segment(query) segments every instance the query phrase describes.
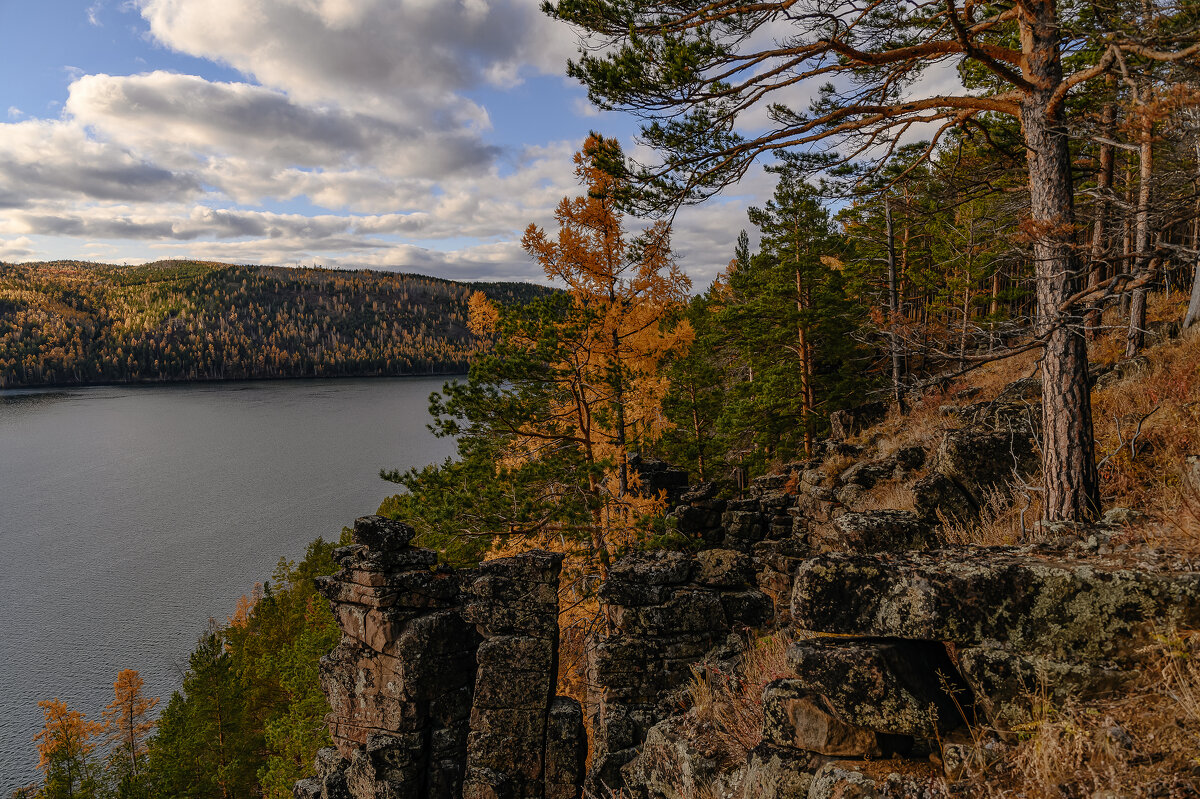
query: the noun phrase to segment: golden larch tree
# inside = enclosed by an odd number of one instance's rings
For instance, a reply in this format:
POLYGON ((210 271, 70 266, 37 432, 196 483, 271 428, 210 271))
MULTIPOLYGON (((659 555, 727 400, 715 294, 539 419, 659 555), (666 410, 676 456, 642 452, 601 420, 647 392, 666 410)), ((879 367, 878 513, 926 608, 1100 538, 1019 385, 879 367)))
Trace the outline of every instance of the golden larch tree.
POLYGON ((38 768, 44 775, 45 787, 43 794, 48 795, 73 797, 81 794, 88 779, 88 756, 94 747, 93 738, 104 730, 104 724, 88 721, 84 713, 69 709, 65 703, 57 698, 37 702, 44 714, 44 728, 34 736, 39 756, 38 768))
POLYGON ((689 278, 681 271, 671 251, 669 224, 658 221, 633 239, 626 235, 619 199, 628 182, 612 170, 624 162, 618 142, 592 133, 574 158, 575 173, 587 193, 560 201, 554 216, 560 228, 554 237, 532 223, 526 230, 521 244, 542 266, 548 278, 566 284, 579 317, 587 320, 588 328, 566 365, 573 382, 561 416, 573 416, 589 462, 615 464, 606 485, 592 487, 615 501, 606 503, 601 525, 610 531, 618 518, 636 508, 636 476, 629 473, 629 448, 658 439, 668 426, 660 406, 668 385, 658 369, 667 355, 690 343, 693 331, 686 321, 668 326, 669 315, 685 301, 691 284, 689 278))
POLYGON ((146 751, 145 739, 155 725, 149 717, 150 712, 157 706, 159 699, 155 697, 146 697, 142 692, 145 683, 135 669, 121 670, 114 685, 114 698, 103 711, 105 737, 115 753, 128 758, 130 763, 130 774, 136 779, 139 775, 139 761, 146 751))

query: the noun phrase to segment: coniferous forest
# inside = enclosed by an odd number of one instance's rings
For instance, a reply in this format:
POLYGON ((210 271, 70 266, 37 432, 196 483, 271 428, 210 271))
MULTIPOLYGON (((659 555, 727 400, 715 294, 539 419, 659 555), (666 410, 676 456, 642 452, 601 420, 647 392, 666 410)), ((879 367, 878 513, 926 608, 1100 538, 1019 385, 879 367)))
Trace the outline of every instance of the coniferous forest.
MULTIPOLYGON (((556 1, 545 11, 593 37, 569 69, 601 107, 639 113, 659 166, 634 164, 617 140, 592 132, 574 157, 578 194, 561 200, 552 230, 529 225, 521 245, 561 291, 503 284, 470 286, 414 276, 184 263, 127 268, 64 263, 0 266, 0 385, 430 373, 471 371, 430 399, 435 432, 456 439, 459 457, 420 469, 381 473, 404 489, 379 510, 414 527, 419 542, 456 567, 539 547, 565 555, 561 643, 565 660, 603 618, 599 589, 622 556, 650 549, 700 550, 710 543, 682 523, 710 506, 668 508, 667 493, 648 489, 654 458, 670 462, 713 497, 737 503, 750 478, 773 474, 772 493, 796 512, 804 557, 871 549, 840 526, 846 516, 910 519, 940 547, 1060 547, 1059 552, 1171 554, 1168 567, 1193 574, 1200 524, 1200 146, 1200 50, 1196 4, 883 4, 792 12, 797 3, 556 1), (709 286, 694 286, 672 244, 671 213, 738 183, 758 158, 765 162, 775 190, 750 211, 727 266, 709 286), (946 478, 947 435, 999 428, 1013 462, 956 516, 948 501, 920 509, 915 478, 946 478), (771 104, 766 132, 739 133, 738 116, 812 82, 809 109, 771 104), (950 94, 920 93, 922 71, 953 57, 958 83, 950 94), (860 424, 830 439, 839 411, 853 411, 860 424), (1125 512, 1095 535, 1087 535, 1113 507, 1125 512)), ((312 579, 334 569, 331 544, 319 541, 200 639, 181 689, 165 707, 153 735, 112 741, 106 766, 95 743, 104 730, 47 702, 40 796, 285 797, 327 738, 317 662, 337 642, 337 628, 312 579)), ((1112 785, 1133 786, 1121 795, 1196 796, 1169 781, 1193 766, 1200 733, 1200 639, 1193 630, 1155 632, 1165 675, 1121 708, 1067 704, 1011 731, 1008 766, 984 765, 962 795, 1109 796, 1112 785), (986 787, 1000 778, 1022 786, 1019 794, 986 787), (1065 772, 1033 772, 1071 754, 1065 772)), ((687 711, 697 718, 715 690, 699 668, 687 711)), ((114 714, 138 715, 119 679, 114 714)), ((564 695, 584 679, 563 666, 564 695)), ((762 682, 753 693, 730 701, 762 705, 762 682)), ((894 547, 933 551, 921 536, 894 547)))
POLYGON ((467 296, 476 289, 503 303, 539 296, 548 290, 528 284, 503 283, 470 285, 421 276, 377 272, 231 265, 188 261, 166 261, 130 267, 72 262, 0 264, 0 387, 311 377, 386 376, 465 372, 472 341, 465 323, 467 296))

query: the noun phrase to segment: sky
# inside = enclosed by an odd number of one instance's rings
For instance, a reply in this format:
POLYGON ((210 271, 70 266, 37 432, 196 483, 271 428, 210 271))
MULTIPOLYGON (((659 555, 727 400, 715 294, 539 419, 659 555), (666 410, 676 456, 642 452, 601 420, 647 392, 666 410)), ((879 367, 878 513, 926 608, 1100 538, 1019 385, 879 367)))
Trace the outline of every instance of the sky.
MULTIPOLYGON (((630 153, 636 151, 636 119, 591 108, 582 87, 565 76, 565 64, 577 50, 575 31, 543 16, 534 0, 0 0, 0 29, 5 32, 6 54, 0 61, 0 261, 75 259, 116 263, 188 258, 230 262, 398 270, 461 280, 543 280, 542 271, 519 246, 526 225, 553 226, 553 209, 563 197, 579 193, 570 159, 591 129, 620 139, 630 153)), ((700 291, 730 259, 748 205, 763 203, 772 187, 759 170, 738 188, 677 216, 673 240, 680 263, 700 291)))

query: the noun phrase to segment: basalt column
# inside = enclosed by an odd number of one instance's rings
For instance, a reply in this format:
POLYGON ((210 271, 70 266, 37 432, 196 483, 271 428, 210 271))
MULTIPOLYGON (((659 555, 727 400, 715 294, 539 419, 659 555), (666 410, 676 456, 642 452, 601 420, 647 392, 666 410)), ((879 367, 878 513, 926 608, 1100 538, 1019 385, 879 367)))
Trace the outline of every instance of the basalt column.
POLYGON ((471 711, 463 799, 576 799, 580 793, 585 745, 581 709, 576 701, 554 695, 557 670, 558 622, 558 584, 563 556, 536 550, 513 557, 483 562, 472 585, 468 586, 464 616, 475 624, 483 639, 478 649, 474 696, 471 711))
POLYGON ((338 574, 318 580, 318 589, 328 598, 344 638, 321 664, 322 683, 333 709, 328 721, 337 752, 326 750, 318 760, 318 779, 302 782, 296 794, 327 799, 408 799, 419 796, 434 799, 457 799, 461 794, 469 711, 474 688, 476 632, 460 615, 459 577, 452 570, 436 568, 436 553, 408 545, 414 533, 409 526, 374 515, 356 520, 352 545, 335 550, 334 556, 343 569, 338 574))

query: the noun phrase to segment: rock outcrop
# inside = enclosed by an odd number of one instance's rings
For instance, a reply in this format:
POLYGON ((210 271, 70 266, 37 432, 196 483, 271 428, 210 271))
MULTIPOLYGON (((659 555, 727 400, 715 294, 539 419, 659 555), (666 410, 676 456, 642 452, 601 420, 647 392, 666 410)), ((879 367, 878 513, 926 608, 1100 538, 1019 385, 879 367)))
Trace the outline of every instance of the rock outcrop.
POLYGON ((334 551, 342 571, 318 582, 318 589, 329 599, 344 638, 321 664, 322 683, 333 710, 328 720, 335 747, 321 752, 315 765, 316 777, 299 782, 294 793, 301 799, 579 799, 586 748, 582 711, 577 701, 554 695, 557 675, 559 555, 537 551, 485 563, 475 572, 458 573, 436 565, 435 552, 410 546, 412 529, 382 517, 364 517, 355 522, 352 545, 334 551))
POLYGON ((312 795, 328 799, 345 795, 358 799, 386 799, 418 795, 448 799, 460 795, 478 636, 462 616, 459 575, 435 566, 437 553, 409 546, 414 532, 408 526, 380 517, 364 517, 355 522, 352 545, 335 550, 334 556, 343 569, 335 576, 318 580, 318 589, 329 599, 343 636, 341 643, 321 663, 321 679, 332 709, 329 724, 336 750, 321 757, 321 792, 312 795))
POLYGON ((627 783, 621 768, 635 758, 650 729, 675 711, 678 697, 674 693, 692 678, 692 667, 727 641, 731 632, 750 627, 762 627, 770 622, 773 608, 769 597, 753 587, 751 561, 744 553, 728 550, 707 550, 694 555, 680 552, 659 552, 627 556, 613 565, 599 595, 606 629, 591 652, 590 677, 598 692, 592 712, 592 756, 588 784, 592 790, 619 789, 627 783))
MULTIPOLYGON (((945 521, 967 523, 1033 470, 1039 381, 1026 378, 1007 387, 997 399, 955 411, 973 426, 945 433, 933 456, 917 446, 890 451, 875 443, 823 442, 816 456, 754 481, 744 495, 724 499, 713 484, 687 487, 680 472, 656 461, 635 461, 642 487, 669 496, 668 528, 694 551, 640 552, 616 560, 598 589, 599 616, 587 647, 586 702, 557 695, 561 556, 540 551, 489 561, 468 572, 439 567, 433 552, 411 546, 412 529, 376 516, 357 520, 351 545, 334 552, 342 571, 319 582, 344 636, 321 665, 334 747, 320 752, 313 777, 296 784, 297 799, 579 799, 615 791, 632 799, 682 799, 704 791, 721 799, 940 799, 967 764, 996 760, 1011 733, 1039 717, 1041 703, 1104 696, 1126 689, 1145 669, 1146 652, 1163 630, 1200 627, 1200 572, 1161 553, 1128 550, 1113 537, 1134 514, 1117 508, 1090 529, 1062 529, 1059 543, 1006 547, 945 547, 945 521), (796 637, 762 693, 762 730, 736 753, 697 734, 702 717, 687 707, 687 687, 707 660, 710 673, 738 674, 748 630, 789 630, 796 637), (912 489, 915 512, 856 503, 870 491, 897 489, 912 489)), ((1200 460, 1190 459, 1184 468, 1183 491, 1200 504, 1200 460)), ((840 417, 846 436, 878 409, 840 417)))
POLYGON ((555 696, 558 642, 558 592, 562 555, 535 551, 513 557, 484 562, 467 590, 469 598, 462 614, 475 625, 483 639, 477 650, 477 666, 466 755, 466 773, 462 793, 463 799, 573 799, 579 792, 585 750, 582 713, 576 700, 555 696))

